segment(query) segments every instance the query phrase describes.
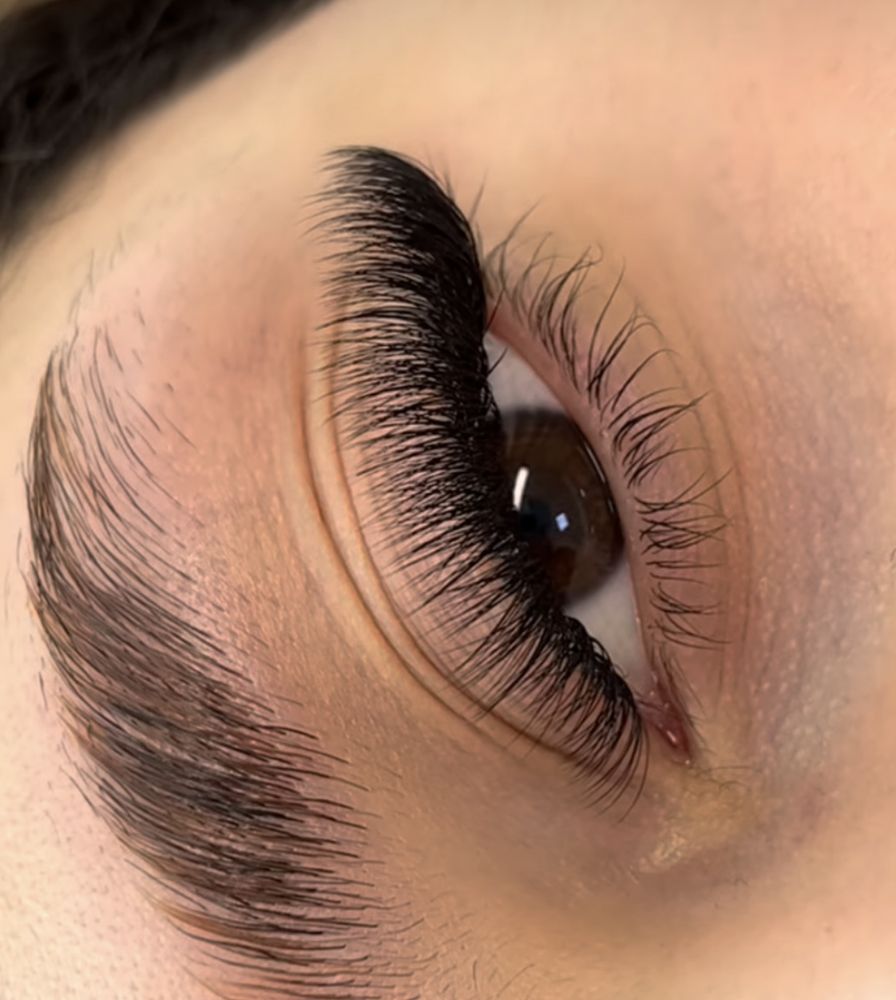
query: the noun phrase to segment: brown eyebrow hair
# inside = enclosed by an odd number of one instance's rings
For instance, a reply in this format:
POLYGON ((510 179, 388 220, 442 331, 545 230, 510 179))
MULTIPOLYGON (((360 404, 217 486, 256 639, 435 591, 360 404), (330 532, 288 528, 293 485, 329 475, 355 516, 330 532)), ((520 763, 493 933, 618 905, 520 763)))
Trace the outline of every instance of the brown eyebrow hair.
POLYGON ((238 55, 267 32, 304 15, 329 0, 51 0, 0 13, 0 251, 4 250, 25 224, 27 211, 49 188, 51 183, 88 151, 153 102, 180 87, 196 82, 202 75, 238 55))
POLYGON ((252 636, 237 648, 189 599, 198 589, 166 528, 165 509, 178 505, 152 472, 153 456, 167 430, 127 394, 109 388, 122 367, 107 334, 100 330, 88 337, 77 334, 52 355, 41 383, 25 472, 32 558, 27 574, 32 602, 60 683, 62 713, 79 752, 74 755, 77 780, 87 799, 150 878, 157 903, 212 961, 209 970, 223 996, 272 995, 320 1000, 370 1000, 387 995, 409 1000, 420 995, 411 987, 410 939, 400 928, 401 910, 378 899, 369 878, 371 866, 363 818, 352 806, 347 764, 327 753, 314 733, 283 724, 273 703, 245 680, 238 659, 252 653, 252 636))

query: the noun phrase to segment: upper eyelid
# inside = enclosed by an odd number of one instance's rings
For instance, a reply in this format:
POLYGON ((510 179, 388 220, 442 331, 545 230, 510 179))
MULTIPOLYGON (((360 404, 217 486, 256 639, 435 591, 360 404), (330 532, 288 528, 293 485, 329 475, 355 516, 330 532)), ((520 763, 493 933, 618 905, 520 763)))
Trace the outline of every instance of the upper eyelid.
POLYGON ((502 614, 488 649, 481 642, 450 674, 475 704, 490 710, 516 696, 544 723, 550 716, 568 754, 585 775, 594 801, 618 802, 642 762, 642 730, 633 697, 600 644, 579 623, 564 614, 544 575, 535 571, 512 527, 509 492, 493 449, 499 443, 497 412, 487 386, 488 363, 482 344, 488 311, 480 260, 470 224, 441 185, 425 168, 393 152, 376 148, 352 147, 334 152, 318 225, 325 249, 324 299, 329 308, 318 328, 324 359, 316 373, 327 381, 330 409, 360 465, 376 493, 385 538, 396 545, 388 560, 408 571, 420 567, 423 540, 430 542, 431 558, 414 578, 417 607, 427 607, 437 595, 454 625, 473 634, 480 605, 502 614), (520 586, 512 602, 502 600, 502 586, 512 579, 520 586), (562 674, 579 685, 576 699, 567 686, 548 682, 562 674), (471 601, 461 579, 480 581, 478 599, 471 601), (514 674, 515 655, 529 649, 532 658, 514 674), (416 400, 428 418, 417 422, 409 415, 416 400), (383 439, 390 442, 388 462, 378 457, 383 439), (526 642, 519 639, 522 620, 528 621, 526 642), (476 697, 477 679, 488 687, 476 697))

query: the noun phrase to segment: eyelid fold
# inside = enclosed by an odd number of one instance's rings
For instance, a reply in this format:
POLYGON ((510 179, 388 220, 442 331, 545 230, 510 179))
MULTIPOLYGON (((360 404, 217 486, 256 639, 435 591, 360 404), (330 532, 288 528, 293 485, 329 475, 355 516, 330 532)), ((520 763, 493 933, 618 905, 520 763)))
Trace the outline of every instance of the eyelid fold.
POLYGON ((643 733, 634 698, 598 641, 565 614, 555 593, 515 534, 513 511, 501 462, 503 441, 499 416, 488 383, 489 364, 484 347, 488 301, 475 239, 468 222, 436 182, 421 168, 386 151, 363 149, 340 150, 329 159, 325 192, 316 202, 314 233, 322 240, 326 317, 319 330, 326 359, 317 374, 327 381, 356 515, 395 609, 438 672, 467 696, 471 715, 499 717, 509 726, 509 739, 525 738, 554 747, 586 778, 594 798, 611 801, 623 794, 643 765, 643 733))

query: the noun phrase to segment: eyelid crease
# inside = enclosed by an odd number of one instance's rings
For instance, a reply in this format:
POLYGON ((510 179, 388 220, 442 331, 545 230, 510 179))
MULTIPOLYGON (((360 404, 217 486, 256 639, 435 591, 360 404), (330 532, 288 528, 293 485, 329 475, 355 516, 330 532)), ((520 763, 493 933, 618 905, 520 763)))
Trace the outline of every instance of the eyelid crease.
MULTIPOLYGON (((487 379, 488 365, 483 343, 487 319, 487 299, 476 241, 465 217, 426 170, 396 154, 364 147, 350 147, 330 154, 324 191, 315 200, 314 232, 321 236, 327 318, 318 326, 327 358, 317 374, 330 381, 333 417, 357 461, 356 476, 375 497, 381 543, 373 551, 393 571, 403 572, 416 597, 411 613, 437 619, 459 658, 452 674, 479 711, 498 714, 508 704, 525 705, 538 730, 561 732, 593 799, 609 804, 636 787, 645 744, 632 695, 597 640, 562 612, 557 596, 514 534, 512 509, 499 459, 500 427, 487 379), (492 616, 486 636, 476 638, 484 614, 492 616)), ((372 524, 358 513, 362 529, 372 524)))

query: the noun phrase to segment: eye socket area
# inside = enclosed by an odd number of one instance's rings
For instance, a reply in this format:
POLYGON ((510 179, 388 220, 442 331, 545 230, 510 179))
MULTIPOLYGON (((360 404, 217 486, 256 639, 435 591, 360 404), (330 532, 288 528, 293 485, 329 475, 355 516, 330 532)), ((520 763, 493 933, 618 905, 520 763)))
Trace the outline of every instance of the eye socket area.
MULTIPOLYGON (((488 380, 490 365, 483 342, 491 305, 476 242, 466 220, 438 185, 412 164, 388 153, 361 149, 339 154, 321 225, 328 234, 326 312, 321 326, 338 460, 369 559, 397 622, 415 644, 421 660, 466 698, 471 714, 498 717, 519 733, 562 753, 610 795, 627 783, 641 758, 644 716, 636 696, 601 643, 567 609, 531 545, 521 536, 519 512, 514 508, 500 411, 488 380)), ((650 473, 657 444, 644 451, 642 427, 653 414, 629 409, 627 395, 635 375, 651 362, 641 347, 625 353, 639 327, 628 325, 604 342, 594 358, 631 360, 614 364, 619 427, 613 444, 650 473)), ((569 304, 561 307, 561 324, 550 323, 556 304, 561 301, 562 282, 541 284, 527 330, 543 354, 566 353, 569 304)), ((628 579, 624 588, 599 588, 600 597, 632 589, 628 579)), ((637 634, 637 617, 628 601, 630 632, 637 634)), ((574 389, 581 389, 568 363, 565 378, 574 389)), ((529 299, 524 278, 517 302, 529 299)))

